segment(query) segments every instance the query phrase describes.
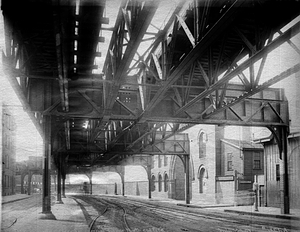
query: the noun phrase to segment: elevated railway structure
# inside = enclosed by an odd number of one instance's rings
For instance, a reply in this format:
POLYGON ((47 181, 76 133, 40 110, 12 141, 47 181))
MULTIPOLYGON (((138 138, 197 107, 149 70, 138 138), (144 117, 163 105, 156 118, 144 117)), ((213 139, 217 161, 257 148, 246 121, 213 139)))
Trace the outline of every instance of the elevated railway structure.
MULTIPOLYGON (((128 0, 116 1, 116 20, 113 28, 104 27, 110 19, 105 16, 106 4, 105 0, 3 0, 1 7, 4 18, 6 48, 3 52, 4 69, 9 80, 42 136, 45 144, 44 193, 43 213, 51 213, 48 163, 52 157, 55 162, 59 178, 66 175, 68 170, 84 169, 90 170, 94 167, 103 167, 120 164, 135 155, 149 157, 156 154, 179 155, 184 162, 188 174, 189 153, 188 148, 183 144, 188 142, 181 133, 190 126, 197 124, 235 125, 246 126, 266 126, 272 131, 277 139, 284 163, 282 206, 282 213, 289 213, 288 190, 287 145, 286 141, 289 125, 288 104, 282 89, 270 87, 300 70, 299 63, 267 80, 263 78, 265 62, 270 52, 287 42, 299 53, 299 49, 291 40, 300 30, 299 22, 282 31, 280 30, 300 15, 300 2, 295 0, 269 0, 179 1, 161 28, 156 30, 154 18, 163 1, 151 0, 128 0), (96 61, 104 50, 104 40, 110 41, 104 63, 99 68, 96 61), (110 38, 101 37, 104 30, 112 31, 110 38), (243 57, 243 62, 237 62, 243 57), (146 48, 141 52, 141 47, 146 48)), ((187 203, 189 197, 187 186, 187 203)))

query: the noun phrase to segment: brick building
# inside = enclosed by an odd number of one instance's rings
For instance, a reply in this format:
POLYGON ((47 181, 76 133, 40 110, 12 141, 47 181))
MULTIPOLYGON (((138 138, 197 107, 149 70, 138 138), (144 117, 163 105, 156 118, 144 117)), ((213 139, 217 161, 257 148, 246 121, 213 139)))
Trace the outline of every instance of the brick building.
MULTIPOLYGON (((195 202, 215 203, 215 179, 218 156, 220 148, 220 141, 223 131, 219 127, 212 125, 196 125, 184 131, 189 142, 190 156, 190 199, 195 202)), ((152 179, 153 185, 152 194, 153 198, 158 197, 169 198, 179 200, 185 200, 185 172, 183 162, 180 157, 172 155, 174 156, 153 156, 152 175, 152 179)))
POLYGON ((16 185, 16 192, 19 193, 32 194, 30 193, 40 192, 42 188, 42 179, 43 161, 43 157, 39 156, 29 156, 27 160, 19 162, 16 163, 16 171, 15 175, 16 185))
POLYGON ((16 151, 16 146, 15 133, 16 127, 14 118, 12 114, 12 110, 8 108, 4 103, 2 106, 2 163, 2 196, 10 195, 15 194, 15 173, 16 151))
POLYGON ((220 171, 219 175, 216 179, 218 186, 217 185, 218 200, 220 203, 229 202, 239 204, 241 205, 246 204, 251 204, 253 200, 252 197, 252 193, 254 178, 256 175, 258 178, 260 189, 262 190, 264 186, 264 163, 263 146, 260 144, 256 144, 248 140, 221 139, 221 160, 220 171), (222 194, 225 190, 226 194, 222 194))
MULTIPOLYGON (((264 168, 263 153, 263 145, 251 143, 251 131, 250 127, 230 129, 213 125, 196 125, 183 132, 188 136, 190 155, 190 198, 193 203, 206 204, 224 203, 237 204, 252 204, 252 195, 251 195, 254 176, 258 174, 260 182, 263 178, 264 168), (226 137, 232 137, 228 131, 238 134, 240 139, 226 139, 226 137)), ((169 198, 180 200, 185 200, 185 172, 182 160, 177 156, 154 156, 152 167, 152 197, 169 198)), ((263 187, 263 181, 259 184, 263 187)))

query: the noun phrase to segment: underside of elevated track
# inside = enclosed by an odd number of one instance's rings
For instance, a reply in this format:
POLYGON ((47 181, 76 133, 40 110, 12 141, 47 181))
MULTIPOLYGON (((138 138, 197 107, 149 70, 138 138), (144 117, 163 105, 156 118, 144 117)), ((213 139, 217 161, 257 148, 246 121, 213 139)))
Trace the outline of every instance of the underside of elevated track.
MULTIPOLYGON (((52 211, 49 202, 49 176, 48 164, 52 158, 62 176, 80 169, 88 171, 95 167, 103 167, 119 165, 136 156, 145 161, 145 166, 150 165, 151 156, 158 154, 178 155, 185 163, 189 162, 188 142, 182 132, 195 124, 238 125, 243 126, 266 126, 273 132, 278 141, 283 160, 286 160, 286 141, 289 125, 288 104, 283 90, 272 86, 300 70, 300 63, 266 80, 263 75, 264 67, 268 54, 284 43, 289 43, 299 54, 299 50, 291 40, 300 30, 299 22, 282 29, 300 15, 300 1, 292 0, 285 1, 279 0, 176 1, 162 25, 157 25, 156 14, 161 7, 167 7, 163 0, 124 0, 115 2, 115 22, 113 27, 106 27, 110 19, 106 13, 108 3, 104 0, 3 0, 1 6, 4 19, 6 48, 3 52, 4 69, 8 79, 44 140, 45 146, 44 195, 43 212, 52 211), (110 37, 103 37, 104 32, 110 32, 110 37), (97 62, 102 55, 104 62, 97 62)), ((288 191, 286 189, 284 209, 288 214, 288 191)))

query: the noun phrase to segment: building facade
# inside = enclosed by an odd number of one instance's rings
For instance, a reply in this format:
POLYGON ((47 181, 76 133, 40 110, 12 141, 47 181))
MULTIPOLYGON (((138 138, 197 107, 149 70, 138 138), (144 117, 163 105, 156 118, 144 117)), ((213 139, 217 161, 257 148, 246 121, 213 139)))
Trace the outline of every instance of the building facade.
MULTIPOLYGON (((278 145, 273 136, 268 139, 264 139, 264 149, 265 161, 267 165, 265 165, 265 170, 266 174, 265 183, 266 187, 264 193, 266 196, 266 201, 265 205, 267 206, 280 208, 282 203, 281 192, 282 186, 281 182, 283 179, 283 163, 279 150, 278 145)), ((299 200, 300 192, 300 133, 298 134, 291 134, 288 138, 288 165, 289 187, 290 204, 290 208, 295 209, 300 209, 300 198, 299 200)))
MULTIPOLYGON (((212 125, 196 125, 183 132, 188 136, 189 145, 190 161, 189 168, 190 196, 191 202, 206 203, 215 203, 215 178, 217 171, 218 155, 220 155, 220 140, 223 135, 223 130, 216 126, 212 125)), ((158 156, 153 157, 151 180, 152 182, 152 197, 169 198, 179 200, 185 200, 185 170, 183 160, 178 156, 174 155, 158 156)))
MULTIPOLYGON (((300 198, 299 200, 300 192, 300 146, 300 100, 299 96, 300 92, 300 72, 297 72, 285 80, 280 83, 280 87, 285 89, 285 94, 288 101, 290 121, 290 133, 288 137, 288 168, 290 208, 295 209, 300 209, 300 198)), ((260 140, 264 146, 265 166, 265 171, 266 175, 265 179, 265 183, 266 206, 278 207, 279 209, 283 199, 280 196, 282 189, 283 162, 280 156, 278 145, 274 137, 271 134, 270 136, 262 138, 260 140)))
MULTIPOLYGON (((262 145, 251 142, 251 132, 250 128, 242 128, 229 129, 213 125, 196 125, 183 132, 187 134, 189 142, 190 164, 190 196, 191 202, 198 204, 253 204, 253 193, 252 188, 254 180, 254 176, 258 176, 261 188, 263 188, 264 160, 262 145), (225 139, 232 136, 227 132, 235 130, 241 139, 225 139)), ((183 161, 177 156, 154 156, 152 167, 152 197, 169 198, 180 200, 185 200, 185 171, 183 161)))
POLYGON ((15 175, 16 187, 16 192, 19 193, 25 194, 29 194, 29 195, 33 193, 41 192, 42 187, 43 161, 43 157, 35 156, 29 156, 27 160, 19 162, 16 163, 16 171, 15 175))
POLYGON ((16 127, 14 118, 11 110, 7 106, 3 104, 2 107, 2 196, 10 195, 15 194, 15 172, 16 152, 16 146, 15 133, 16 127))
MULTIPOLYGON (((263 190, 264 186, 264 163, 263 146, 260 144, 256 144, 248 140, 221 139, 221 175, 216 178, 217 184, 218 201, 223 202, 231 202, 238 205, 247 205, 253 203, 253 186, 254 182, 258 182, 260 190, 263 190), (226 194, 223 193, 225 189, 226 194)), ((264 201, 261 197, 261 203, 264 201)))

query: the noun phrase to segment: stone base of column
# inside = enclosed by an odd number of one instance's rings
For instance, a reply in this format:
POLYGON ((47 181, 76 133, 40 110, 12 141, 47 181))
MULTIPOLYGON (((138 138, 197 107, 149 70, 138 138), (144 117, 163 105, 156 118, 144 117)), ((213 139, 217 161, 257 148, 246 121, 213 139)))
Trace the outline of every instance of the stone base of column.
POLYGON ((54 203, 57 204, 64 204, 62 200, 58 200, 54 203))
POLYGON ((47 212, 41 212, 38 217, 38 219, 45 220, 56 220, 56 218, 51 211, 47 212))

